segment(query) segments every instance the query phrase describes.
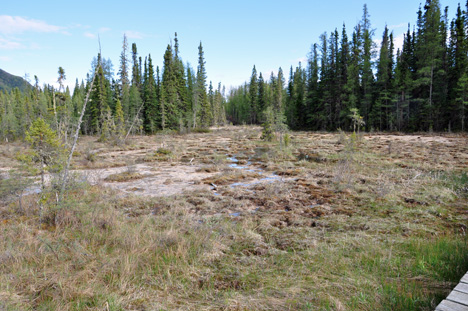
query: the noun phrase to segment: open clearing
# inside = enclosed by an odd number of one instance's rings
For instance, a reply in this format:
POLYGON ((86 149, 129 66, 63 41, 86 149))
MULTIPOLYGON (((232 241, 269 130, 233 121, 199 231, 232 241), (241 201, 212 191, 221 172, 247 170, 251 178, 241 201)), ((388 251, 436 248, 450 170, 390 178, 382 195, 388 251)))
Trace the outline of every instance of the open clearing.
MULTIPOLYGON (((120 147, 97 142, 95 136, 80 139, 73 164, 76 187, 70 190, 64 207, 49 210, 51 221, 39 223, 39 193, 22 197, 21 209, 16 196, 4 196, 0 212, 0 268, 0 309, 121 310, 432 310, 468 268, 468 247, 466 237, 468 210, 468 136, 454 134, 363 134, 292 132, 289 145, 260 141, 260 127, 227 127, 214 129, 209 133, 171 134, 131 137, 129 144, 120 147), (82 185, 85 179, 91 186, 82 185)), ((4 178, 16 164, 15 155, 26 147, 19 143, 0 144, 0 169, 4 178)), ((53 196, 47 199, 53 205, 53 196)))

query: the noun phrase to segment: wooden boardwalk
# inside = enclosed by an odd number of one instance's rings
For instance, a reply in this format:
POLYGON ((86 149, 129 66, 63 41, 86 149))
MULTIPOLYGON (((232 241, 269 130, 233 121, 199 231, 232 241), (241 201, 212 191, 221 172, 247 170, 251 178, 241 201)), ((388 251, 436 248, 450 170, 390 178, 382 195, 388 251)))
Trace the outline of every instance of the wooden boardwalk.
POLYGON ((445 300, 444 300, 436 307, 436 311, 468 311, 468 272, 463 277, 460 282, 449 295, 445 300))

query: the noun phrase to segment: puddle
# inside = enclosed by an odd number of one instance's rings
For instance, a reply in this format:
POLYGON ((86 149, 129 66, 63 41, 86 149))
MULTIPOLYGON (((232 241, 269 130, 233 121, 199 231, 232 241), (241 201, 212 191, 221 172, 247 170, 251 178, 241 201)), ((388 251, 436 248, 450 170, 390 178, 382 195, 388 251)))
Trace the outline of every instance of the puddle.
POLYGON ((252 164, 251 163, 249 160, 246 164, 242 165, 239 165, 239 160, 234 156, 230 156, 232 157, 227 157, 227 160, 231 162, 228 166, 232 168, 246 170, 246 171, 250 171, 252 172, 256 170, 257 169, 251 169, 248 167, 252 164))
POLYGON ((38 185, 39 186, 33 186, 26 189, 24 191, 22 194, 23 195, 28 196, 26 195, 38 194, 42 192, 42 187, 38 185))
POLYGON ((272 175, 261 179, 260 181, 268 181, 272 182, 277 181, 281 181, 282 179, 282 177, 278 175, 274 174, 272 175))
POLYGON ((228 157, 227 159, 228 161, 236 163, 240 161, 235 157, 233 155, 232 157, 228 157))
MULTIPOLYGON (((228 185, 232 188, 239 187, 245 187, 245 188, 256 185, 262 183, 266 183, 264 182, 270 183, 282 180, 282 177, 273 173, 267 175, 267 172, 261 168, 253 167, 249 157, 249 159, 245 165, 238 165, 239 160, 234 156, 227 157, 228 161, 232 162, 229 167, 241 170, 248 172, 255 172, 263 176, 262 178, 251 181, 243 182, 238 182, 228 185)), ((268 148, 256 148, 262 151, 267 152, 268 148)), ((250 190, 251 191, 255 193, 254 191, 250 190)))

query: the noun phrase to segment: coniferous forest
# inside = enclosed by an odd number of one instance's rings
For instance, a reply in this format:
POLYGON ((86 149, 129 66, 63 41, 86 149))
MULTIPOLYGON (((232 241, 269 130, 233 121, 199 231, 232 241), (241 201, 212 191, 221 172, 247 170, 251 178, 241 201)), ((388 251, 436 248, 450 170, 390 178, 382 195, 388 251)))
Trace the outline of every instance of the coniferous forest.
POLYGON ((224 86, 208 84, 202 43, 198 48, 198 64, 196 70, 181 60, 177 35, 164 53, 162 68, 154 65, 151 55, 139 56, 136 44, 129 45, 124 35, 117 75, 114 79, 112 61, 99 55, 93 60, 90 72, 84 81, 77 80, 73 91, 64 87, 65 69, 60 67, 58 71, 58 90, 50 85, 40 86, 38 77, 34 77, 36 82, 24 92, 17 89, 0 93, 0 135, 2 139, 23 138, 26 130, 37 117, 42 117, 63 137, 68 137, 76 124, 92 81, 95 78, 81 127, 82 134, 99 135, 104 138, 114 133, 153 133, 164 129, 187 130, 229 123, 238 124, 285 124, 293 130, 350 130, 352 121, 350 117, 352 111, 356 108, 366 131, 466 131, 465 123, 468 107, 468 10, 458 6, 454 20, 448 21, 448 7, 442 8, 439 1, 427 0, 417 13, 416 25, 409 24, 401 48, 395 47, 393 34, 386 27, 380 37, 372 27, 367 6, 364 4, 362 20, 349 32, 346 26, 321 35, 319 42, 312 45, 306 64, 299 64, 285 73, 282 68, 268 77, 258 73, 254 65, 249 81, 226 94, 224 86))
POLYGON ((207 92, 207 79, 202 42, 198 48, 198 65, 196 71, 188 64, 184 65, 183 61, 179 55, 179 44, 176 32, 173 45, 168 45, 163 57, 163 68, 155 67, 151 55, 144 57, 139 56, 136 44, 132 43, 130 51, 126 36, 124 35, 117 80, 113 78, 113 65, 111 60, 104 58, 99 54, 92 60, 92 67, 86 81, 76 82, 73 92, 63 86, 66 77, 65 68, 58 68, 58 90, 50 85, 40 86, 36 75, 34 85, 23 92, 17 88, 9 92, 0 92, 1 129, 0 134, 3 139, 13 139, 23 137, 32 122, 38 117, 45 119, 63 138, 69 137, 79 117, 87 95, 89 93, 88 104, 85 110, 80 132, 89 135, 98 135, 104 140, 114 136, 124 136, 126 132, 152 134, 159 130, 189 130, 195 128, 206 128, 213 125, 225 123, 223 88, 219 84, 215 90, 211 82, 207 92))
POLYGON ((386 28, 379 38, 379 47, 376 43, 378 36, 372 27, 367 6, 364 6, 362 19, 349 35, 346 26, 321 35, 319 43, 313 44, 306 64, 300 64, 295 68, 291 67, 288 73, 279 68, 277 75, 264 76, 253 67, 250 81, 230 92, 226 109, 228 120, 236 124, 249 123, 262 123, 269 114, 264 112, 270 107, 275 111, 283 113, 290 128, 305 130, 350 130, 352 109, 357 108, 365 123, 366 131, 466 131, 468 95, 467 57, 468 53, 467 31, 468 27, 467 12, 458 6, 455 19, 448 21, 448 7, 443 9, 438 1, 428 1, 417 13, 416 26, 409 25, 402 48, 395 48, 393 33, 386 28))

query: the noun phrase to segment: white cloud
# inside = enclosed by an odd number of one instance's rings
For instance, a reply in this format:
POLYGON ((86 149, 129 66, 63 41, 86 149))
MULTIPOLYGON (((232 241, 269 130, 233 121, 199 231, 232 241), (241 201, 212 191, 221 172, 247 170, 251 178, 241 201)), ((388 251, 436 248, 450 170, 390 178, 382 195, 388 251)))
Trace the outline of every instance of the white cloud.
POLYGON ((85 32, 84 35, 85 37, 93 39, 97 38, 98 37, 94 34, 89 32, 85 32))
POLYGON ((24 47, 21 43, 11 40, 5 39, 0 37, 0 50, 11 50, 24 48, 24 47))
POLYGON ((26 31, 38 32, 47 33, 52 32, 54 33, 63 32, 63 27, 48 24, 44 21, 24 18, 22 17, 16 16, 0 15, 0 33, 7 34, 22 33, 26 31))
POLYGON ((111 28, 105 27, 101 27, 98 31, 99 33, 103 33, 111 31, 111 28))
POLYGON ((88 25, 85 25, 81 24, 75 23, 71 25, 67 28, 76 29, 89 29, 92 27, 88 25))
POLYGON ((6 62, 10 61, 13 59, 11 57, 5 56, 0 56, 0 60, 6 62))
POLYGON ((128 30, 130 31, 125 31, 125 33, 127 37, 127 38, 132 39, 142 39, 147 35, 145 35, 142 33, 136 31, 132 31, 128 30))
POLYGON ((402 50, 404 41, 404 38, 405 34, 403 33, 399 35, 395 37, 394 36, 394 40, 395 54, 397 50, 398 49, 402 50))

